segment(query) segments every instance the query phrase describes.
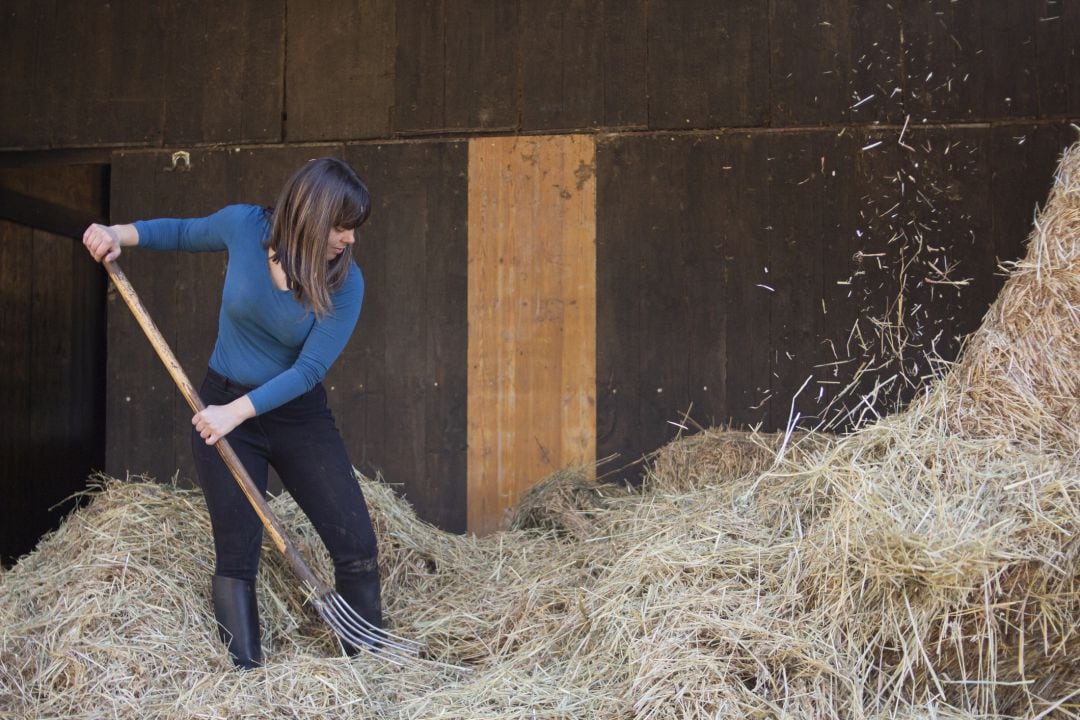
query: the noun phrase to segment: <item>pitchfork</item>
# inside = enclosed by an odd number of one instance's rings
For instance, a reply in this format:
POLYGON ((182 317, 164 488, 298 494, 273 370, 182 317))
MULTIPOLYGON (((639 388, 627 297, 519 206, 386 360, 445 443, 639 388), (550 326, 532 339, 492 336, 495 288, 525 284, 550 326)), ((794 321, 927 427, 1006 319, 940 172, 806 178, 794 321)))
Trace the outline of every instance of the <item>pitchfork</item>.
MULTIPOLYGON (((301 556, 226 439, 222 438, 216 444, 217 449, 277 547, 296 576, 302 581, 317 612, 341 639, 356 647, 365 649, 398 664, 418 661, 419 643, 395 635, 370 623, 348 605, 344 598, 314 574, 301 556)), ((104 265, 115 285, 193 411, 201 412, 205 406, 127 278, 115 261, 105 261, 104 265)))

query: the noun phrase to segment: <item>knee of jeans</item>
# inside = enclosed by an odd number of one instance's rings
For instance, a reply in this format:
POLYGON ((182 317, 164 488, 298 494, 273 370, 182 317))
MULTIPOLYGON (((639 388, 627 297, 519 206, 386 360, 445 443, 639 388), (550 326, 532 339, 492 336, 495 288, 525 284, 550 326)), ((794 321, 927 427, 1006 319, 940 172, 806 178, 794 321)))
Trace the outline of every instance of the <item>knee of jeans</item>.
POLYGON ((347 528, 339 527, 334 527, 331 531, 335 538, 333 542, 327 543, 330 554, 338 577, 348 577, 362 575, 377 570, 378 565, 376 541, 373 533, 369 535, 354 533, 347 528))
POLYGON ((261 549, 261 529, 248 538, 240 538, 234 535, 223 537, 215 537, 215 574, 227 577, 254 582, 257 575, 261 549))
POLYGON ((372 556, 365 558, 355 558, 334 563, 335 577, 339 583, 345 581, 366 579, 378 575, 378 564, 377 557, 372 556))

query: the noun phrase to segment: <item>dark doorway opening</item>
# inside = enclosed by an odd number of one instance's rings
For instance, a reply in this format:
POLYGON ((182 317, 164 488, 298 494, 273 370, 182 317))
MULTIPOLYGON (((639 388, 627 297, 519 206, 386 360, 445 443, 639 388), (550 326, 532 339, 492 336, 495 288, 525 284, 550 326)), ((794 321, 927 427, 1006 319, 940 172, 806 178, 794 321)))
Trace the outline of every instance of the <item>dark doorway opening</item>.
POLYGON ((3 430, 0 434, 0 560, 6 568, 35 547, 42 535, 56 528, 77 503, 74 495, 85 489, 89 474, 105 466, 105 371, 106 365, 105 274, 89 257, 78 240, 87 223, 107 221, 109 171, 107 164, 40 164, 0 168, 0 384, 3 430))

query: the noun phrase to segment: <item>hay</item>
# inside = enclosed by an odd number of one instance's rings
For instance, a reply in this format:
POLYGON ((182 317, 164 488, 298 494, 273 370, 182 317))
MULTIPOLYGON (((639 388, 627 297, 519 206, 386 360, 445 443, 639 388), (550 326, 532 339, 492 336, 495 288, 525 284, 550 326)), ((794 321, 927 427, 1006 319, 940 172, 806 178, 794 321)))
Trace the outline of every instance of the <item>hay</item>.
MULTIPOLYGON (((570 532, 564 519, 479 539, 445 534, 423 523, 382 483, 361 479, 379 535, 387 617, 397 632, 425 641, 433 657, 471 665, 474 672, 388 666, 371 657, 344 659, 276 555, 268 549, 259 585, 268 666, 248 673, 233 672, 212 633, 207 583, 211 570, 209 531, 200 496, 166 485, 105 481, 93 500, 0 580, 0 710, 14 717, 66 717, 717 718, 861 718, 1076 717, 1080 710, 1080 418, 1078 414, 1080 271, 1080 146, 1065 154, 1049 202, 1038 218, 1026 259, 1019 263, 959 362, 904 411, 842 438, 797 440, 779 461, 768 457, 778 438, 705 434, 659 454, 643 492, 597 501, 586 482, 553 517, 586 515, 570 532), (707 455, 719 447, 738 459, 707 455)), ((273 504, 323 577, 330 567, 311 527, 287 497, 273 504)))
POLYGON ((822 452, 835 438, 829 434, 794 431, 790 435, 783 433, 766 433, 719 428, 711 428, 672 442, 658 451, 652 464, 647 469, 644 479, 646 489, 652 491, 659 489, 669 492, 687 491, 721 483, 739 482, 759 475, 773 466, 782 447, 794 462, 810 463, 814 454, 822 452))
POLYGON ((508 508, 502 525, 504 529, 549 531, 558 535, 584 539, 593 533, 596 515, 600 511, 609 508, 614 500, 629 498, 633 493, 632 489, 619 485, 598 481, 589 467, 573 467, 558 470, 527 490, 513 507, 508 508))

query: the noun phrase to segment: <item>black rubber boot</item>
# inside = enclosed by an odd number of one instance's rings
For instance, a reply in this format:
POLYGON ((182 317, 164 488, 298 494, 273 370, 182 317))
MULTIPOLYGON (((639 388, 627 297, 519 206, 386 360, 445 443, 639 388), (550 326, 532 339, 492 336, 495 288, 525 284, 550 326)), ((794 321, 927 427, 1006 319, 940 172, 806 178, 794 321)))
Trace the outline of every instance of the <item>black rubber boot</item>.
POLYGON ((254 583, 249 581, 215 575, 212 581, 213 606, 218 626, 219 635, 226 644, 232 660, 235 666, 242 669, 249 669, 261 666, 262 660, 258 609, 254 583))
MULTIPOLYGON (((349 606, 375 628, 363 627, 367 633, 376 637, 384 637, 379 631, 383 628, 381 601, 381 588, 378 568, 358 574, 350 574, 348 579, 337 578, 336 589, 349 606)), ((343 647, 347 655, 354 656, 362 650, 378 650, 383 644, 376 640, 363 649, 342 640, 343 647)))

